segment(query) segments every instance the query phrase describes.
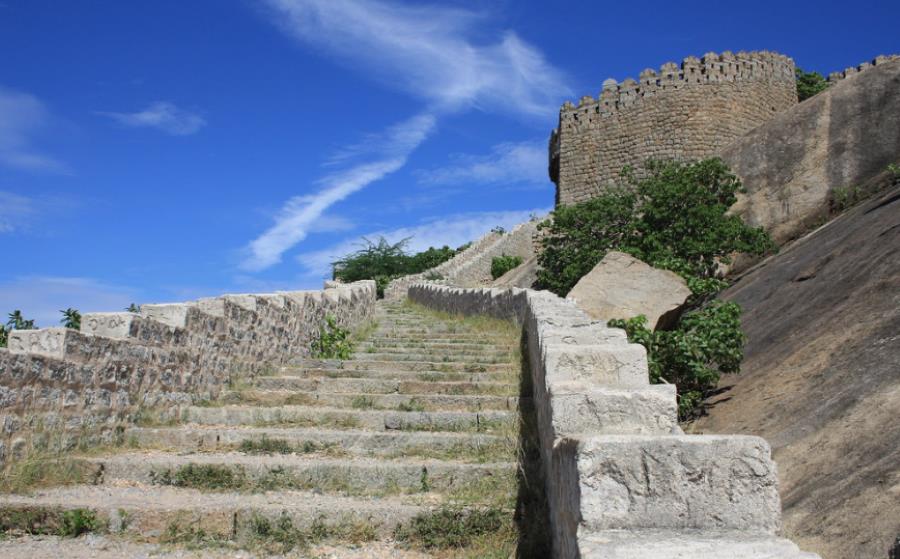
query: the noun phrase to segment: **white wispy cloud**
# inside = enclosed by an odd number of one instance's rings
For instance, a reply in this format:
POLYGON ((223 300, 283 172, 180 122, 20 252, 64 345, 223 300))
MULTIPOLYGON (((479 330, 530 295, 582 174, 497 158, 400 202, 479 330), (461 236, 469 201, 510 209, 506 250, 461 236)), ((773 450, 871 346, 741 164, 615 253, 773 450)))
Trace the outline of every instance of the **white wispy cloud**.
MULTIPOLYGON (((478 212, 458 214, 426 221, 416 225, 388 230, 380 230, 372 231, 362 236, 374 242, 381 236, 392 243, 409 238, 408 251, 419 252, 433 246, 439 247, 446 245, 454 248, 479 238, 495 227, 502 227, 508 230, 518 224, 528 220, 533 215, 545 215, 551 208, 541 208, 535 210, 478 212)), ((296 258, 307 274, 322 277, 330 276, 332 262, 359 249, 363 243, 360 237, 352 237, 344 240, 325 249, 303 253, 296 258)))
POLYGON ((281 261, 283 253, 302 241, 327 209, 348 196, 402 168, 410 155, 432 131, 439 115, 473 108, 547 117, 554 113, 561 97, 569 94, 562 73, 547 62, 539 51, 511 32, 502 33, 492 41, 478 42, 474 37, 485 34, 486 17, 472 11, 434 6, 416 6, 376 0, 262 0, 277 25, 300 42, 317 48, 371 75, 377 80, 424 100, 425 108, 421 114, 333 154, 326 164, 339 165, 364 157, 373 159, 332 174, 319 181, 320 191, 312 195, 297 196, 288 200, 274 218, 275 224, 248 245, 241 267, 248 271, 260 271, 281 261))
POLYGON ((23 170, 67 174, 71 171, 64 163, 44 153, 35 147, 35 137, 49 124, 50 116, 44 104, 35 96, 6 88, 0 86, 0 164, 23 170))
POLYGON ((31 220, 37 211, 34 200, 31 198, 4 191, 0 191, 0 233, 9 233, 14 231, 31 220))
POLYGON ((435 118, 429 114, 422 114, 392 127, 388 144, 394 146, 395 152, 386 158, 357 165, 346 170, 331 174, 318 181, 319 191, 311 195, 296 196, 287 201, 274 218, 275 224, 248 245, 240 268, 249 271, 260 271, 280 262, 283 253, 307 237, 309 232, 316 227, 316 222, 331 206, 372 183, 398 170, 404 166, 409 155, 431 132, 435 124, 435 118))
POLYGON ((60 310, 72 307, 84 312, 114 311, 121 310, 133 302, 141 303, 138 292, 130 288, 106 283, 95 279, 82 277, 21 276, 0 283, 0 318, 4 323, 7 314, 15 310, 21 310, 26 318, 36 320, 37 325, 44 327, 58 326, 61 317, 60 310))
POLYGON ((545 142, 523 142, 521 143, 504 143, 494 146, 489 155, 476 155, 462 154, 453 156, 451 164, 445 167, 428 170, 421 170, 416 173, 423 184, 447 185, 470 184, 543 184, 549 182, 547 167, 547 151, 545 142))
POLYGON ((151 104, 145 109, 137 112, 129 113, 102 111, 96 111, 98 115, 108 117, 125 126, 140 128, 153 128, 171 135, 181 136, 194 134, 206 125, 206 120, 197 114, 181 108, 170 102, 160 101, 151 104))
POLYGON ((552 115, 557 108, 559 97, 570 94, 562 73, 546 61, 540 51, 523 41, 514 32, 506 32, 492 42, 477 42, 476 37, 483 34, 487 18, 477 12, 431 5, 412 5, 372 0, 263 0, 273 12, 275 21, 290 35, 308 44, 321 48, 388 85, 398 87, 425 100, 440 109, 453 110, 473 106, 488 109, 546 115, 552 115))

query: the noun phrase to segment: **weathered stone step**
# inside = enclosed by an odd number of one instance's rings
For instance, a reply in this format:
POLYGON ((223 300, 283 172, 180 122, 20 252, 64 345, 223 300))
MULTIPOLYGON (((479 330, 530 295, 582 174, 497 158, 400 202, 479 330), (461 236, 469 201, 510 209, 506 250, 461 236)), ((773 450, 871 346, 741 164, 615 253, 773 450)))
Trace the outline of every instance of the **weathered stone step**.
MULTIPOLYGON (((513 363, 509 354, 491 355, 478 354, 468 355, 437 352, 420 352, 414 353, 404 351, 400 352, 377 353, 357 352, 353 354, 352 361, 397 362, 431 362, 446 365, 457 365, 463 368, 502 364, 509 365, 513 363)), ((435 370, 439 369, 436 365, 435 370)))
POLYGON ((302 368, 319 369, 334 369, 357 370, 361 371, 370 370, 432 371, 493 372, 509 371, 513 367, 509 364, 490 363, 484 364, 461 362, 448 363, 444 362, 418 361, 406 360, 402 361, 392 360, 387 361, 369 360, 325 360, 305 359, 301 358, 293 361, 291 365, 302 368))
POLYGON ((295 390, 309 392, 382 394, 437 394, 460 395, 492 395, 515 396, 518 391, 518 386, 512 383, 453 381, 444 382, 366 378, 361 372, 358 377, 309 379, 295 376, 267 377, 258 377, 252 382, 256 388, 271 390, 295 390))
POLYGON ((285 447, 280 451, 333 456, 375 456, 379 457, 436 456, 450 456, 461 461, 496 461, 498 455, 507 456, 508 439, 491 434, 413 431, 387 431, 335 430, 319 428, 272 428, 182 426, 158 428, 128 428, 125 433, 125 439, 129 444, 144 448, 175 449, 185 451, 230 451, 235 449, 256 450, 268 448, 267 442, 276 441, 285 447))
POLYGON ((477 335, 478 334, 466 335, 445 335, 437 336, 424 333, 410 334, 405 334, 398 332, 376 332, 365 340, 374 343, 431 343, 452 345, 459 344, 464 344, 486 346, 491 347, 498 344, 505 346, 510 345, 514 342, 507 336, 477 335))
POLYGON ((579 534, 580 554, 581 559, 818 559, 817 555, 800 551, 796 545, 789 540, 765 535, 731 531, 708 531, 690 530, 678 531, 642 530, 638 531, 609 531, 579 534))
POLYGON ((315 405, 337 407, 370 407, 374 409, 409 411, 462 410, 470 411, 491 410, 517 410, 521 399, 515 396, 471 395, 447 395, 421 394, 417 395, 397 394, 330 393, 322 392, 303 392, 284 390, 249 390, 224 394, 221 400, 225 403, 264 406, 303 405, 315 405))
POLYGON ((370 341, 357 343, 354 347, 355 351, 365 351, 369 348, 376 348, 383 350, 420 349, 430 351, 458 351, 464 353, 488 351, 486 352, 507 353, 519 350, 517 344, 507 344, 459 342, 455 343, 441 342, 432 342, 428 340, 415 341, 409 340, 407 341, 370 341))
MULTIPOLYGON (((201 531, 209 539, 242 539, 259 534, 261 523, 285 528, 289 518, 291 530, 307 531, 316 524, 320 530, 329 526, 338 536, 341 530, 366 530, 374 537, 390 535, 398 525, 427 510, 400 497, 382 498, 345 497, 300 491, 278 491, 258 494, 238 493, 214 493, 182 488, 138 485, 127 487, 74 485, 37 491, 29 495, 0 495, 0 510, 7 513, 40 509, 87 509, 95 512, 99 520, 108 522, 110 530, 156 541, 162 537, 201 531)), ((6 518, 25 518, 29 515, 4 514, 6 518)))
POLYGON ((85 460, 99 471, 99 483, 122 486, 124 482, 168 486, 173 485, 198 489, 261 492, 277 490, 311 490, 351 496, 381 496, 403 494, 458 491, 485 477, 515 475, 515 462, 476 464, 440 460, 388 460, 356 457, 351 459, 286 455, 249 455, 235 452, 180 455, 151 451, 89 458, 85 460))
POLYGON ((387 370, 360 371, 348 369, 308 369, 296 367, 283 367, 279 372, 279 376, 294 376, 304 378, 346 378, 351 377, 356 378, 402 380, 442 381, 494 382, 511 382, 511 376, 509 372, 475 372, 417 371, 387 370))
POLYGON ((401 345, 389 345, 366 343, 361 343, 354 346, 354 354, 384 353, 389 354, 403 354, 422 353, 440 356, 459 356, 470 359, 474 356, 499 357, 510 359, 514 356, 515 350, 512 346, 501 348, 496 346, 474 347, 470 344, 458 344, 459 347, 448 347, 448 343, 438 347, 426 345, 405 344, 401 345))
POLYGON ((477 412, 455 411, 437 411, 431 412, 348 409, 308 406, 257 407, 253 406, 224 406, 220 407, 186 407, 182 413, 183 421, 190 424, 235 426, 240 425, 264 426, 271 425, 285 425, 309 427, 323 427, 339 429, 453 431, 493 432, 513 417, 510 412, 493 410, 477 412))

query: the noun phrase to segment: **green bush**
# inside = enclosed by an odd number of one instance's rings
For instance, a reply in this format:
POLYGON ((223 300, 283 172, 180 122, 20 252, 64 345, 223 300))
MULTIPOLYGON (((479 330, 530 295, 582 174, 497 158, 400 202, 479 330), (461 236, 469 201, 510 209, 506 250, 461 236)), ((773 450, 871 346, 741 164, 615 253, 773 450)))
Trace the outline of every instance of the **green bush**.
POLYGON ((493 279, 497 279, 506 273, 522 264, 523 260, 521 256, 511 256, 503 254, 502 256, 496 257, 493 258, 491 264, 491 274, 493 279))
POLYGON ((349 359, 352 353, 352 343, 350 331, 338 326, 334 317, 330 316, 326 316, 326 324, 320 329, 319 338, 313 342, 311 350, 312 356, 316 358, 327 359, 349 359))
POLYGON ((538 282, 540 286, 563 296, 611 250, 625 252, 655 267, 671 270, 684 277, 694 294, 700 296, 720 290, 724 284, 715 277, 720 263, 729 263, 732 253, 741 252, 761 255, 775 248, 764 229, 748 227, 738 216, 725 214, 736 201, 736 193, 742 191, 742 184, 720 159, 714 158, 695 163, 663 162, 647 162, 648 177, 638 181, 627 168, 623 174, 626 184, 608 189, 595 199, 573 205, 557 207, 551 218, 538 226, 543 233, 539 262, 538 282))
POLYGON ((7 347, 8 343, 8 331, 4 325, 0 324, 0 347, 7 347))
POLYGON ((829 83, 819 72, 806 72, 798 67, 795 70, 798 98, 801 102, 823 91, 829 87, 829 83))
POLYGON ((647 350, 651 382, 676 384, 678 394, 679 418, 685 420, 697 416, 702 410, 702 401, 717 385, 721 374, 739 372, 745 338, 740 327, 741 307, 733 302, 715 301, 706 307, 686 313, 673 331, 651 331, 647 329, 645 316, 641 315, 628 320, 617 319, 609 321, 609 326, 625 329, 630 342, 643 344, 647 350))
POLYGON ((64 316, 59 322, 66 328, 80 330, 81 317, 81 313, 77 310, 70 307, 65 310, 61 310, 60 313, 64 316))
POLYGON ((434 267, 448 260, 469 246, 467 245, 454 249, 447 246, 436 248, 432 247, 419 253, 409 254, 405 251, 410 239, 404 239, 391 245, 385 238, 380 237, 377 243, 363 237, 364 244, 361 249, 332 263, 334 279, 351 282, 369 279, 376 281, 378 298, 384 297, 384 289, 392 280, 405 275, 421 273, 434 267))

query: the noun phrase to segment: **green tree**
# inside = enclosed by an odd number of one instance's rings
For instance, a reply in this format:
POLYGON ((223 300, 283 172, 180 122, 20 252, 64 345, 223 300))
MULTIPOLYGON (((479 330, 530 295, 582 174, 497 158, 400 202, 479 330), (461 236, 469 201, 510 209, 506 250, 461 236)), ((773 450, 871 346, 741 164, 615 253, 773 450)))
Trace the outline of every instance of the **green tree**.
POLYGON ((0 324, 0 347, 7 347, 8 343, 8 331, 5 325, 0 324))
POLYGON ((611 188, 592 200, 555 209, 550 219, 538 226, 544 232, 539 260, 538 282, 541 286, 563 296, 611 250, 626 252, 653 266, 680 273, 697 297, 722 289, 723 283, 716 278, 719 263, 729 263, 732 253, 743 252, 759 255, 773 249, 774 245, 764 230, 747 226, 739 217, 725 213, 736 201, 736 193, 741 191, 741 183, 720 159, 715 158, 694 163, 664 162, 647 162, 647 178, 638 181, 628 169, 622 174, 627 184, 611 188))
POLYGON ((504 254, 501 256, 493 258, 491 264, 491 274, 493 279, 497 279, 506 273, 522 264, 523 260, 521 256, 511 256, 504 254))
POLYGON ((135 313, 139 313, 140 311, 140 306, 135 304, 136 303, 131 303, 129 306, 124 309, 125 311, 135 313))
POLYGON ((806 72, 798 67, 795 70, 798 98, 801 102, 823 91, 829 87, 829 83, 819 72, 806 72))
POLYGON ((80 330, 81 318, 81 313, 77 310, 72 308, 68 308, 64 310, 59 311, 64 316, 59 322, 66 328, 80 330))
POLYGON ((24 330, 35 329, 35 324, 34 320, 25 319, 21 311, 19 310, 15 310, 8 315, 8 320, 6 325, 9 330, 24 330))

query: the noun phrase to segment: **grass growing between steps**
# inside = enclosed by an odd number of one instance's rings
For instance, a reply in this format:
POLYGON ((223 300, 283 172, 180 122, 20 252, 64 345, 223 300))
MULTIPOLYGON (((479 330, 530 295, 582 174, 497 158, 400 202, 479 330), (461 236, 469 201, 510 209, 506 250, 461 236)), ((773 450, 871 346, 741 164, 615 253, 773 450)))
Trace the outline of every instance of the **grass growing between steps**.
POLYGON ((235 520, 234 533, 227 535, 206 530, 201 526, 200 522, 180 519, 172 522, 168 525, 162 537, 162 542, 189 549, 219 548, 249 551, 267 556, 271 554, 285 554, 299 550, 305 550, 312 545, 333 541, 358 545, 374 540, 377 535, 377 525, 354 519, 345 519, 336 523, 326 523, 321 517, 305 528, 296 527, 290 517, 284 514, 274 519, 255 514, 248 519, 239 523, 235 520))
POLYGON ((94 511, 82 508, 70 509, 49 508, 45 507, 35 507, 31 508, 0 508, 0 534, 9 535, 21 534, 38 535, 55 535, 63 537, 77 537, 85 533, 106 531, 106 524, 98 518, 94 511))

